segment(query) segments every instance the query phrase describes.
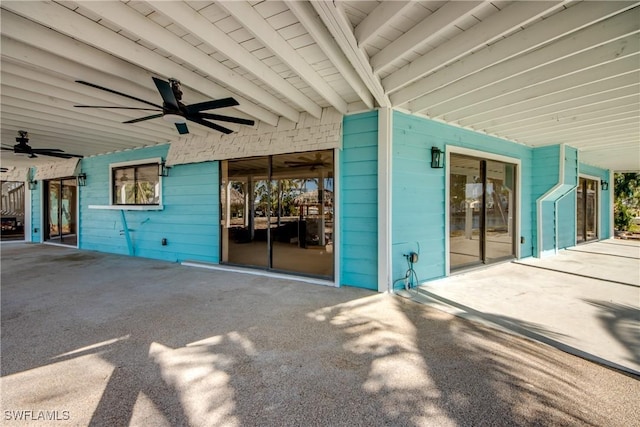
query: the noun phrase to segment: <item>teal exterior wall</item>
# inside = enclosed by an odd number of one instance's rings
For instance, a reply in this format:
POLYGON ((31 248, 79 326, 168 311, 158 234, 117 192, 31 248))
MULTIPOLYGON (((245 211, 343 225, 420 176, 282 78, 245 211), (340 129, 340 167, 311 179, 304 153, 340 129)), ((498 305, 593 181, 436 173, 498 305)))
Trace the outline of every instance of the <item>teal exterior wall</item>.
POLYGON ((414 266, 420 282, 444 276, 446 272, 446 258, 445 245, 448 232, 445 228, 445 191, 447 167, 440 169, 430 168, 431 147, 435 146, 444 151, 447 146, 461 147, 520 160, 520 197, 522 201, 520 216, 520 232, 524 240, 520 248, 520 257, 530 257, 533 253, 535 206, 531 205, 532 193, 533 149, 494 137, 423 118, 395 111, 393 119, 392 211, 392 258, 393 280, 404 276, 407 265, 403 254, 413 251, 419 252, 419 262, 414 266))
POLYGON ((43 233, 42 228, 42 207, 43 183, 38 181, 36 190, 29 190, 27 184, 26 191, 30 191, 31 195, 31 242, 40 243, 42 240, 43 233))
POLYGON ((377 290, 378 242, 378 182, 378 115, 375 111, 360 114, 345 116, 343 123, 343 146, 340 155, 340 176, 339 187, 341 204, 340 209, 340 283, 345 285, 377 290))
POLYGON ((537 200, 558 184, 559 180, 560 162, 560 146, 554 145, 533 149, 532 173, 534 174, 534 178, 532 182, 530 205, 531 213, 534 219, 533 237, 532 242, 534 256, 539 251, 555 250, 555 198, 551 197, 544 200, 541 204, 541 215, 537 216, 537 200), (542 243, 542 247, 538 249, 538 220, 542 221, 543 236, 542 243))
POLYGON ((611 234, 612 224, 613 219, 611 216, 611 205, 610 201, 614 183, 610 181, 610 171, 581 163, 579 165, 579 173, 599 178, 603 181, 609 182, 609 189, 605 190, 599 189, 600 205, 600 220, 599 239, 607 239, 613 237, 611 234))
MULTIPOLYGON (((220 223, 219 180, 219 166, 217 162, 200 163, 176 166, 170 169, 169 176, 162 178, 162 198, 164 209, 157 211, 124 211, 125 219, 130 233, 133 255, 169 261, 195 260, 215 263, 219 262, 220 223), (163 237, 167 239, 167 246, 161 245, 163 237)), ((122 210, 90 209, 89 205, 109 205, 109 165, 113 163, 166 157, 169 145, 150 147, 83 159, 82 168, 88 174, 86 186, 80 188, 80 219, 79 248, 128 255, 129 247, 123 229, 122 210)))

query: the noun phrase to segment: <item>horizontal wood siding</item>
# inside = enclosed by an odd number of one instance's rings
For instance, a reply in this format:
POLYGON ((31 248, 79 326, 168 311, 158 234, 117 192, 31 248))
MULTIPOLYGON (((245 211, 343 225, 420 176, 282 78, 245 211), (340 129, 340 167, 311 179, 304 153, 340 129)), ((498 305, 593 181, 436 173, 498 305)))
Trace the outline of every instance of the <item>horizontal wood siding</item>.
MULTIPOLYGON (((176 166, 170 169, 169 176, 162 178, 162 193, 164 209, 159 211, 124 211, 132 242, 135 256, 171 261, 196 260, 219 263, 219 169, 217 161, 200 163, 176 166), (162 245, 162 239, 167 239, 167 246, 162 245)), ((80 248, 122 254, 129 254, 120 210, 89 209, 88 205, 109 205, 109 165, 113 163, 162 157, 166 157, 168 146, 164 145, 83 159, 82 166, 88 175, 86 187, 81 187, 80 198, 80 248)))
POLYGON ((566 146, 565 149, 565 172, 564 183, 571 188, 557 203, 557 213, 558 223, 556 224, 558 236, 558 249, 566 248, 575 245, 576 237, 576 193, 575 188, 578 183, 578 153, 576 148, 566 146))
MULTIPOLYGON (((42 211, 43 207, 42 205, 43 183, 38 181, 36 190, 29 190, 28 182, 25 185, 25 191, 31 191, 31 242, 35 242, 38 243, 42 241, 43 232, 42 227, 43 227, 42 220, 42 211)), ((26 229, 24 233, 28 233, 26 229)))
POLYGON ((445 228, 446 202, 445 191, 447 167, 433 170, 430 165, 432 145, 444 151, 447 146, 462 147, 487 153, 515 158, 521 161, 521 187, 522 212, 518 213, 520 217, 521 235, 525 238, 520 250, 521 257, 528 257, 532 255, 531 243, 533 239, 533 215, 535 211, 531 205, 531 189, 532 149, 527 147, 497 138, 427 119, 395 111, 394 115, 393 154, 393 182, 392 235, 393 245, 392 258, 394 279, 403 278, 408 265, 403 255, 411 251, 419 252, 419 260, 415 267, 420 281, 434 279, 445 275, 447 253, 444 246, 449 232, 445 228))
POLYGON ((376 111, 361 114, 346 116, 343 123, 343 147, 340 157, 340 193, 341 199, 340 214, 341 218, 340 283, 345 285, 377 290, 377 244, 378 240, 377 223, 377 176, 378 116, 376 111))
POLYGON ((599 187, 600 207, 600 224, 599 239, 607 239, 612 237, 611 234, 612 223, 611 210, 612 208, 610 200, 614 185, 614 183, 610 181, 610 171, 606 169, 602 169, 594 166, 579 163, 579 173, 599 178, 603 181, 607 181, 609 184, 608 190, 603 190, 599 187))
MULTIPOLYGON (((556 145, 533 149, 532 176, 531 197, 529 206, 533 220, 533 234, 532 243, 534 253, 537 253, 537 217, 537 199, 541 197, 555 186, 559 181, 559 165, 560 146, 556 145)), ((542 209, 543 245, 541 250, 552 250, 555 246, 555 214, 554 203, 547 201, 542 204, 542 209)))

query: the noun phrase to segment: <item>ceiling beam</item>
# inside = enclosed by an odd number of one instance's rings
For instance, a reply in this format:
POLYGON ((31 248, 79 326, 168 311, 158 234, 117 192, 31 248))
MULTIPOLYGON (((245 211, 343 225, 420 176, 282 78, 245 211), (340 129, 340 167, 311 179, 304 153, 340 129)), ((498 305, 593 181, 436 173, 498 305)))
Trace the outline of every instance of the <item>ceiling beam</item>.
POLYGON ((560 91, 534 95, 529 98, 525 97, 517 101, 510 102, 493 109, 481 109, 467 116, 458 122, 464 126, 491 126, 496 119, 515 122, 550 111, 555 111, 598 102, 627 95, 634 88, 627 88, 631 85, 637 85, 639 80, 636 72, 631 71, 620 75, 566 88, 560 91))
MULTIPOLYGON (((288 99, 293 103, 316 118, 321 118, 322 108, 274 71, 215 25, 185 3, 179 2, 169 2, 147 1, 151 7, 206 43, 252 74, 288 99)), ((295 122, 299 119, 291 120, 295 122)))
MULTIPOLYGON (((502 37, 509 34, 520 27, 562 6, 563 2, 531 1, 513 2, 498 12, 493 14, 457 36, 439 45, 424 55, 420 56, 415 60, 396 71, 389 77, 383 81, 386 91, 395 90, 400 86, 407 84, 417 75, 428 75, 463 57, 483 48, 502 37)), ((407 90, 391 97, 396 102, 400 104, 410 101, 412 96, 418 96, 407 90)))
POLYGON ((516 135, 520 138, 526 140, 532 140, 532 138, 543 138, 548 136, 557 137, 562 137, 566 135, 577 136, 585 132, 599 131, 610 128, 614 128, 638 125, 638 111, 625 112, 627 113, 614 116, 608 118, 603 114, 601 120, 595 122, 591 121, 583 123, 581 122, 558 123, 553 126, 547 126, 530 129, 531 128, 512 131, 511 134, 516 135))
POLYGON ((489 87, 468 95, 468 105, 455 101, 456 108, 452 108, 453 103, 442 103, 430 110, 435 115, 447 115, 450 120, 458 120, 483 109, 488 110, 545 94, 565 91, 569 88, 586 85, 607 77, 607 72, 600 70, 605 67, 609 70, 619 67, 622 72, 628 71, 630 67, 637 67, 638 59, 638 35, 633 35, 626 39, 619 40, 566 59, 560 62, 504 82, 493 90, 489 87), (598 64, 608 61, 604 66, 598 64), (487 98, 482 98, 483 93, 487 98), (625 41, 630 42, 627 46, 625 41))
MULTIPOLYGON (((215 98, 235 97, 241 104, 235 108, 272 125, 277 125, 278 119, 276 115, 256 105, 250 101, 221 87, 213 82, 154 52, 66 8, 55 3, 37 2, 4 2, 1 6, 16 13, 98 49, 137 65, 141 68, 151 70, 159 76, 172 77, 181 80, 183 84, 215 98)), ((14 38, 36 46, 47 41, 41 37, 27 40, 27 31, 20 27, 7 28, 5 20, 3 20, 2 32, 14 38)))
POLYGON ((444 32, 470 16, 475 12, 488 6, 493 7, 492 5, 481 1, 452 1, 444 4, 433 13, 418 23, 405 33, 393 41, 380 51, 371 57, 371 64, 375 73, 379 73, 385 68, 391 65, 397 60, 412 51, 420 49, 424 45, 441 36, 444 32))
POLYGON ((410 109, 415 112, 422 111, 446 103, 450 105, 458 104, 462 101, 454 99, 464 96, 467 106, 471 92, 476 97, 495 86, 500 88, 504 92, 511 83, 521 80, 544 81, 546 75, 560 75, 592 67, 598 64, 637 52, 637 37, 633 35, 640 31, 636 23, 625 16, 619 15, 611 19, 580 31, 572 36, 525 55, 509 60, 466 77, 449 86, 441 88, 410 102, 410 109))
POLYGON ((632 4, 625 2, 583 2, 568 9, 555 14, 485 48, 425 77, 424 70, 429 68, 410 67, 401 72, 395 72, 381 81, 387 91, 392 92, 410 83, 400 91, 389 96, 394 105, 400 105, 440 88, 451 84, 467 76, 531 51, 544 45, 630 8, 632 4))
POLYGON ((374 74, 368 57, 359 47, 350 24, 340 4, 321 1, 311 2, 311 3, 325 26, 336 41, 338 45, 377 102, 380 107, 391 107, 390 102, 382 86, 379 78, 374 74))
POLYGON ((230 14, 250 32, 266 47, 295 72, 303 80, 339 112, 343 114, 347 113, 347 104, 340 96, 306 61, 261 15, 248 3, 243 1, 226 1, 215 3, 230 14))
POLYGON ((415 4, 411 1, 383 1, 355 27, 354 33, 358 46, 362 47, 378 35, 383 28, 390 23, 393 19, 409 9, 415 4))
POLYGON ((338 45, 326 28, 322 23, 312 7, 309 3, 296 0, 284 0, 289 8, 296 17, 336 68, 366 106, 371 109, 374 108, 374 101, 372 95, 360 77, 346 58, 338 45))

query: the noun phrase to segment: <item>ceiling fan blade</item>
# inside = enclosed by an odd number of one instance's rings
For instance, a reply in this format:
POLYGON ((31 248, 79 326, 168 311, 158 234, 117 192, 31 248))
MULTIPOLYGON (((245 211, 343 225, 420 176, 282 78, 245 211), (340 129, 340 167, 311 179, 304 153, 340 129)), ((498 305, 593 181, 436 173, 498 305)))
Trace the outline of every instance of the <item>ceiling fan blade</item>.
POLYGON ((162 80, 155 77, 152 77, 153 80, 166 106, 171 109, 175 111, 179 111, 179 105, 171 86, 167 81, 162 80))
POLYGON ((208 113, 198 113, 197 116, 213 120, 222 121, 240 124, 252 126, 256 123, 252 120, 240 118, 227 116, 208 113))
POLYGON ((161 112, 160 114, 156 114, 139 118, 130 120, 121 123, 127 123, 127 124, 140 122, 143 121, 158 118, 162 117, 163 115, 161 112))
POLYGON ((192 121, 194 122, 210 128, 226 134, 229 134, 234 132, 230 129, 226 128, 199 118, 194 116, 188 116, 187 118, 192 121))
POLYGON ((188 134, 189 132, 186 123, 175 123, 176 129, 178 130, 179 134, 188 134))
POLYGON ((120 92, 104 87, 95 84, 80 80, 76 80, 76 82, 82 84, 102 90, 111 93, 115 94, 134 100, 150 105, 157 108, 162 109, 162 106, 158 105, 142 99, 133 96, 120 92))
POLYGON ((100 106, 78 105, 74 105, 74 107, 81 108, 91 108, 112 109, 126 109, 133 110, 154 111, 163 111, 160 109, 140 108, 134 107, 130 107, 108 106, 100 106))
POLYGON ((185 106, 186 112, 190 114, 207 110, 216 109, 226 107, 239 105, 238 101, 233 98, 222 98, 224 99, 206 101, 204 102, 192 104, 185 106))
POLYGON ((31 152, 37 153, 52 152, 64 152, 64 150, 55 148, 47 149, 49 148, 33 148, 32 147, 31 152))

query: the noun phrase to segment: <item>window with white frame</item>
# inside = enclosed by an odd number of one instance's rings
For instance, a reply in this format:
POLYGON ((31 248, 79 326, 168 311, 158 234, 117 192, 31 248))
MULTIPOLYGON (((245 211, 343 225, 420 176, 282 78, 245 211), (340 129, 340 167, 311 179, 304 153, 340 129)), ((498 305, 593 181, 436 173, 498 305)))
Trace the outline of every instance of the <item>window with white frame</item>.
POLYGON ((111 205, 161 205, 161 179, 158 172, 159 162, 154 160, 148 160, 137 163, 130 162, 118 164, 112 164, 110 168, 111 172, 111 205))

